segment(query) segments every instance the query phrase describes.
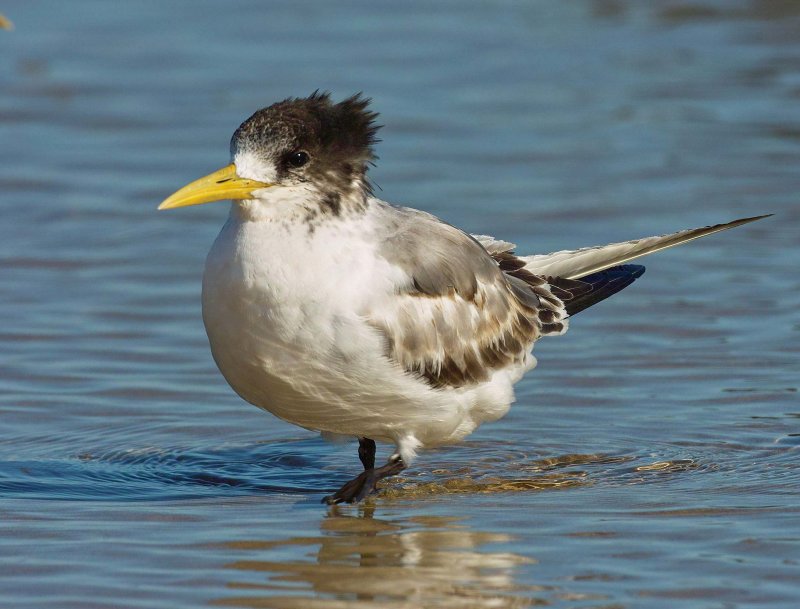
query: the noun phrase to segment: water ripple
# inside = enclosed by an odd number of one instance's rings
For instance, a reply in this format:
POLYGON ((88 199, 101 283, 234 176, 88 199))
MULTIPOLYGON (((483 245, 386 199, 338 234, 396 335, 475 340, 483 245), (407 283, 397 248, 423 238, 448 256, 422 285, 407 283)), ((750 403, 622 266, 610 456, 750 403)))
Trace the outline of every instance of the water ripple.
MULTIPOLYGON (((145 447, 84 452, 68 458, 28 458, 0 461, 0 495, 41 499, 156 501, 219 496, 289 494, 314 496, 335 488, 357 472, 355 461, 345 448, 332 448, 319 439, 296 441, 276 441, 187 448, 145 447), (336 455, 336 466, 330 465, 331 453, 336 455)), ((568 454, 549 456, 526 453, 513 445, 501 443, 475 443, 437 451, 397 478, 384 482, 383 499, 399 499, 450 494, 532 492, 587 486, 608 487, 660 483, 676 476, 711 476, 705 485, 744 488, 754 484, 768 490, 800 482, 800 468, 795 460, 798 443, 794 434, 779 438, 771 448, 730 445, 711 447, 683 442, 679 446, 665 443, 649 454, 568 454), (425 467, 426 460, 436 467, 425 467)), ((64 438, 27 438, 37 444, 64 440, 64 438)))
POLYGON ((276 442, 254 445, 232 445, 204 449, 169 449, 153 447, 81 454, 69 459, 57 459, 0 461, 0 494, 5 496, 44 499, 155 501, 248 494, 313 492, 320 486, 320 467, 302 451, 303 443, 276 442))

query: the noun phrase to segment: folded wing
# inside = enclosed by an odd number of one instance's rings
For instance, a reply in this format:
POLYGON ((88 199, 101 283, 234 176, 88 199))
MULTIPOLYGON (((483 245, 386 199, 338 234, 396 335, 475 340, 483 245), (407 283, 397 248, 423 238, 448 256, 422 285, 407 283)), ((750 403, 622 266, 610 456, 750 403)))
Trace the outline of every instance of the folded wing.
POLYGON ((383 240, 382 256, 401 271, 395 295, 367 313, 370 323, 381 331, 387 339, 387 356, 409 372, 423 378, 434 387, 459 387, 488 380, 494 371, 505 368, 526 367, 533 343, 543 335, 563 332, 566 327, 566 310, 562 302, 553 294, 547 281, 524 270, 524 262, 497 247, 492 255, 475 239, 427 214, 404 208, 387 208, 383 224, 390 227, 383 240))

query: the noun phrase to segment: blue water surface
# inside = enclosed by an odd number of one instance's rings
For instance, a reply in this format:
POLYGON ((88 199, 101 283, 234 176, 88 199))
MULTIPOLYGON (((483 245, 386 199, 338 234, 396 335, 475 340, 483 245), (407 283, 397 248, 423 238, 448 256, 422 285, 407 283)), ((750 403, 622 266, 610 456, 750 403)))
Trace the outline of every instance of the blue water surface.
POLYGON ((512 608, 539 605, 581 608, 789 608, 800 602, 800 348, 800 3, 750 0, 463 2, 131 2, 30 0, 0 7, 16 28, 0 32, 0 581, 0 606, 12 608, 176 608, 206 606, 298 608, 512 608), (205 254, 228 212, 225 203, 157 214, 156 205, 179 186, 227 163, 229 135, 257 107, 326 89, 339 99, 360 90, 373 99, 384 126, 373 176, 382 198, 429 211, 469 231, 497 235, 529 254, 606 243, 767 213, 775 217, 648 258, 646 274, 625 292, 574 318, 568 335, 537 344, 538 368, 518 384, 517 401, 507 418, 482 428, 462 445, 428 452, 365 507, 324 508, 318 500, 358 471, 355 444, 334 445, 245 404, 227 386, 209 357, 198 297, 205 254))

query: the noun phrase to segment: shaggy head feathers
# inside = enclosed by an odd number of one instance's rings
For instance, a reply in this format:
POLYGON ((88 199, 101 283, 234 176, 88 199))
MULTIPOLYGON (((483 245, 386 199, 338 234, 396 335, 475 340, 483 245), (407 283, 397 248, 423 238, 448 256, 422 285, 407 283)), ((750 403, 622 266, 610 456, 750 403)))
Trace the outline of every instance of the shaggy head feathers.
POLYGON ((372 146, 377 142, 376 133, 380 127, 374 123, 378 114, 368 109, 370 99, 356 94, 337 103, 332 103, 329 92, 315 92, 307 98, 289 98, 258 111, 240 125, 232 137, 231 152, 234 157, 239 151, 254 154, 275 165, 279 179, 291 175, 295 180, 318 182, 324 191, 347 191, 355 181, 360 183, 365 192, 371 191, 365 176, 368 166, 376 157, 372 146), (308 154, 309 162, 300 172, 291 166, 291 155, 301 151, 308 154))

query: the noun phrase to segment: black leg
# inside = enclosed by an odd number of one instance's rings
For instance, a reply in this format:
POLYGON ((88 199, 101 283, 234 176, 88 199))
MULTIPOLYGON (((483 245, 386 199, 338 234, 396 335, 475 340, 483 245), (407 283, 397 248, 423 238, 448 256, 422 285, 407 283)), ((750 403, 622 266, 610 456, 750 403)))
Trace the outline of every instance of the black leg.
POLYGON ((358 454, 361 462, 365 470, 374 469, 375 462, 376 446, 375 441, 368 438, 359 438, 359 447, 358 454))
MULTIPOLYGON (((372 467, 366 468, 366 457, 371 459, 374 465, 374 448, 372 452, 362 457, 362 462, 365 466, 365 471, 345 484, 332 495, 324 497, 322 502, 327 504, 352 503, 358 503, 375 491, 377 483, 384 478, 398 474, 406 467, 399 454, 392 455, 384 466, 377 468, 372 467)), ((359 456, 361 456, 363 445, 360 440, 359 456)), ((367 441, 374 447, 374 443, 371 439, 367 441)))

